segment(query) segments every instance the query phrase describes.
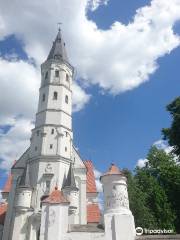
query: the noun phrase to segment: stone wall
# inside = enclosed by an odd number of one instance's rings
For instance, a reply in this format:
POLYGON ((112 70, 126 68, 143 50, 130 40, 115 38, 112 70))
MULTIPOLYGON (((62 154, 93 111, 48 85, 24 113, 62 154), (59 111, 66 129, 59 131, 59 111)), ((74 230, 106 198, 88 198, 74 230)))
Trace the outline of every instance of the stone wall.
POLYGON ((146 235, 148 236, 141 236, 136 238, 136 240, 175 240, 179 239, 180 240, 180 235, 148 235, 150 236, 146 235))

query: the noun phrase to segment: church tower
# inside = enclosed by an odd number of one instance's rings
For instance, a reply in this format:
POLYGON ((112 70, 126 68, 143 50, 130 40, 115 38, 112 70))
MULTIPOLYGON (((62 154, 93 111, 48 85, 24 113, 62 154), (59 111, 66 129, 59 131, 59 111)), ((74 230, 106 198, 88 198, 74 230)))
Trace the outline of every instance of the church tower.
MULTIPOLYGON (((67 227, 75 225, 87 225, 87 169, 77 150, 73 145, 72 114, 72 85, 74 70, 68 59, 65 43, 62 37, 60 28, 46 60, 41 66, 41 83, 39 91, 39 98, 38 107, 35 120, 35 125, 30 138, 30 146, 12 167, 11 172, 11 191, 6 195, 8 207, 4 223, 2 240, 33 240, 46 239, 46 232, 43 228, 44 220, 51 221, 56 212, 53 204, 58 204, 57 208, 59 212, 63 213, 67 220, 67 227), (49 214, 47 220, 46 207, 48 207, 49 214), (53 198, 58 196, 58 200, 53 198)), ((55 219, 57 224, 56 230, 59 231, 59 226, 64 221, 63 216, 55 219)))
POLYGON ((69 63, 66 51, 65 44, 62 38, 61 31, 60 29, 51 49, 47 59, 41 66, 41 85, 39 93, 39 98, 38 111, 36 117, 35 128, 32 133, 31 146, 31 153, 32 157, 36 157, 41 155, 46 156, 60 156, 66 159, 70 159, 71 157, 72 147, 71 149, 73 135, 72 134, 72 85, 73 73, 74 69, 69 63))
POLYGON ((58 33, 48 56, 46 61, 41 66, 41 84, 39 92, 39 97, 38 110, 36 116, 35 127, 32 131, 30 150, 31 161, 30 172, 35 173, 34 177, 31 177, 33 185, 37 187, 37 182, 42 184, 36 194, 39 200, 43 195, 47 195, 52 188, 57 185, 61 188, 66 178, 69 167, 72 160, 72 149, 73 147, 72 142, 73 138, 72 125, 72 82, 74 69, 70 64, 67 56, 65 43, 62 37, 61 30, 59 29, 58 33))

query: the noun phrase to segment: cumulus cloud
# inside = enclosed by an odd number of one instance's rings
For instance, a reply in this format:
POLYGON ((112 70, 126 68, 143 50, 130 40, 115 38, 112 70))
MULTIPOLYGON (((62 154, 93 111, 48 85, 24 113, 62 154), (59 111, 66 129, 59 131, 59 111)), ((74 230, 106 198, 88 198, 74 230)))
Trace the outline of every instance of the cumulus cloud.
POLYGON ((156 143, 155 141, 153 145, 157 147, 159 149, 160 149, 164 150, 167 154, 172 152, 173 148, 174 147, 168 146, 170 145, 166 142, 168 141, 163 140, 159 139, 161 140, 157 140, 156 143))
POLYGON ((0 1, 0 40, 4 40, 9 35, 14 34, 17 39, 21 41, 23 49, 28 57, 28 61, 24 61, 19 59, 9 57, 4 60, 1 56, 0 63, 0 83, 2 87, 0 89, 0 107, 2 110, 0 114, 0 124, 12 123, 17 116, 21 116, 30 122, 37 107, 37 94, 40 77, 40 65, 45 59, 48 53, 56 33, 56 25, 59 21, 63 22, 63 33, 66 43, 71 61, 76 68, 77 78, 81 79, 81 87, 74 82, 74 90, 73 101, 74 111, 80 110, 90 100, 90 95, 85 92, 82 86, 97 85, 104 91, 115 95, 125 91, 130 90, 149 80, 150 75, 154 73, 158 67, 157 60, 167 54, 180 45, 180 39, 178 35, 174 33, 173 28, 175 24, 180 18, 180 0, 152 0, 150 5, 138 9, 132 21, 127 26, 116 20, 108 30, 103 30, 98 28, 95 22, 89 19, 87 15, 88 10, 95 10, 102 4, 108 4, 108 0, 74 0, 70 1, 64 0, 44 0, 42 6, 42 1, 38 0, 34 1, 12 0, 0 1))
MULTIPOLYGON (((156 141, 153 144, 153 146, 157 147, 158 149, 163 150, 167 153, 166 154, 172 153, 173 147, 169 146, 168 142, 164 140, 161 139, 156 141)), ((145 158, 145 159, 142 158, 138 160, 136 166, 140 168, 141 168, 145 167, 147 162, 148 162, 148 159, 145 158)), ((173 155, 175 161, 178 162, 178 159, 176 155, 173 155)))
POLYGON ((35 112, 37 108, 38 92, 40 76, 39 71, 31 64, 27 62, 20 60, 10 61, 0 58, 0 82, 1 86, 0 91, 0 124, 12 124, 14 120, 14 116, 23 115, 27 118, 31 118, 35 112))
POLYGON ((95 180, 96 184, 97 192, 102 193, 103 192, 102 185, 100 181, 100 175, 101 177, 102 173, 96 169, 94 169, 95 180))
POLYGON ((32 127, 33 129, 33 124, 28 120, 30 119, 24 119, 20 118, 18 119, 14 119, 14 125, 6 132, 8 133, 1 133, 0 138, 0 149, 1 149, 0 153, 0 157, 1 161, 0 166, 1 169, 8 170, 12 165, 14 161, 18 159, 23 152, 28 148, 30 143, 29 140, 31 132, 32 127))
POLYGON ((137 162, 136 166, 140 168, 141 168, 145 167, 147 162, 148 162, 148 159, 139 159, 137 162))
POLYGON ((90 96, 89 94, 85 93, 85 92, 75 81, 73 84, 73 111, 76 112, 80 110, 89 102, 90 96))
POLYGON ((69 2, 65 0, 44 1, 42 5, 40 0, 35 2, 14 0, 13 2, 9 0, 5 1, 1 0, 1 23, 2 29, 0 38, 2 38, 8 34, 13 33, 23 41, 25 50, 29 57, 34 58, 37 63, 41 63, 47 55, 51 41, 54 37, 55 33, 52 29, 60 19, 63 23, 63 30, 72 63, 76 67, 78 75, 82 77, 88 84, 98 84, 101 88, 114 94, 133 89, 149 79, 149 76, 158 68, 157 59, 169 53, 180 44, 180 37, 173 32, 173 26, 180 18, 180 4, 179 0, 152 0, 150 5, 138 9, 133 21, 126 25, 116 21, 108 30, 104 31, 98 28, 95 22, 88 19, 87 14, 89 4, 98 7, 101 2, 105 3, 106 1, 73 0, 69 2), (14 21, 14 14, 19 12, 23 13, 21 15, 17 14, 17 21, 14 21))
POLYGON ((107 5, 107 4, 109 0, 89 0, 88 4, 88 8, 89 6, 91 10, 94 11, 101 5, 107 5))

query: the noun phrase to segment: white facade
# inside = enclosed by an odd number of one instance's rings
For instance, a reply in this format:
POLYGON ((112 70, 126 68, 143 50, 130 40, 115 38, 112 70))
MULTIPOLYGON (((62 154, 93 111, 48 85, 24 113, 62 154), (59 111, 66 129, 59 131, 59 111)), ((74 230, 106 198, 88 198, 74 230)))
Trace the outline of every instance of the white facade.
POLYGON ((48 57, 41 67, 41 85, 39 91, 39 100, 35 123, 35 127, 32 131, 31 141, 30 146, 27 150, 14 165, 12 169, 13 180, 8 199, 4 193, 5 200, 8 201, 8 209, 6 216, 3 232, 2 240, 84 240, 92 239, 113 240, 134 240, 134 220, 129 208, 126 179, 119 174, 113 175, 103 175, 101 179, 103 184, 105 201, 105 208, 104 217, 105 231, 99 230, 91 232, 93 226, 87 226, 87 205, 89 202, 93 203, 98 193, 86 195, 86 174, 87 170, 81 158, 73 145, 72 116, 72 95, 73 67, 69 64, 64 43, 60 31, 59 31, 55 41, 48 57), (53 190, 56 187, 69 203, 53 202, 46 203, 44 200, 53 190), (88 231, 81 231, 77 230, 86 226, 88 231), (81 227, 73 231, 73 226, 81 227), (125 232, 129 229, 129 233, 125 232))

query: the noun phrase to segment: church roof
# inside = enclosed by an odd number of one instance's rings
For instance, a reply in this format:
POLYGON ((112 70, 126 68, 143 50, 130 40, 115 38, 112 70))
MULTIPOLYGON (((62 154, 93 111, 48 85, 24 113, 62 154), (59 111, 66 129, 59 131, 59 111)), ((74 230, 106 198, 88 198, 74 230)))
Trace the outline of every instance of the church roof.
POLYGON ((47 60, 62 60, 66 62, 68 62, 67 51, 66 53, 65 41, 64 43, 62 36, 60 28, 58 32, 58 33, 54 42, 53 41, 53 45, 48 56, 47 60))
POLYGON ((10 172, 9 175, 2 191, 2 192, 9 193, 11 189, 12 185, 12 175, 10 172))
POLYGON ((7 210, 8 204, 6 203, 0 203, 0 225, 4 225, 5 218, 7 210))
POLYGON ((62 188, 64 188, 62 189, 68 188, 72 190, 78 190, 78 189, 76 185, 74 174, 72 164, 70 164, 70 165, 67 177, 64 183, 62 188))
MULTIPOLYGON (((12 182, 13 178, 11 172, 10 172, 7 179, 3 189, 2 192, 7 193, 9 193, 11 189, 12 185, 12 182)), ((12 166, 12 168, 13 168, 17 161, 15 160, 12 166)))
POLYGON ((43 200, 42 203, 57 204, 63 204, 61 203, 65 204, 63 203, 69 204, 69 202, 64 196, 62 191, 58 190, 58 189, 56 186, 55 188, 48 197, 43 200))
POLYGON ((112 164, 111 165, 107 172, 102 175, 102 176, 113 175, 125 175, 123 173, 116 165, 112 164))
POLYGON ((97 193, 97 190, 95 180, 94 169, 93 164, 91 160, 88 160, 84 161, 84 163, 87 169, 87 182, 86 186, 87 190, 87 193, 97 193))
POLYGON ((88 204, 87 207, 87 223, 99 223, 100 221, 100 212, 99 205, 96 203, 91 203, 93 204, 88 204))

